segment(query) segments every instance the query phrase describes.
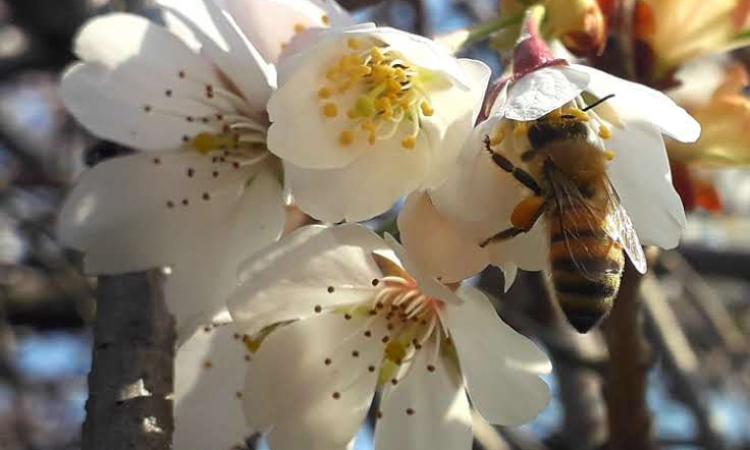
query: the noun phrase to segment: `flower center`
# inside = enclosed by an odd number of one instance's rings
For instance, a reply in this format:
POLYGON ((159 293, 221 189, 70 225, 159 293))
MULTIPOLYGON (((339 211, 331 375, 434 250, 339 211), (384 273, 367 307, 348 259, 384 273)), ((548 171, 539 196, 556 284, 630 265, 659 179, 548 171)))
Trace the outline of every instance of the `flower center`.
POLYGON ((376 311, 375 315, 380 316, 386 323, 386 327, 389 333, 385 349, 385 355, 380 374, 381 383, 392 380, 403 363, 412 358, 415 352, 420 350, 426 341, 437 334, 446 337, 440 317, 440 311, 443 307, 443 301, 429 297, 422 293, 415 281, 398 276, 386 276, 380 280, 385 286, 373 297, 371 312, 376 311))
POLYGON ((213 133, 206 131, 185 142, 187 147, 202 154, 208 154, 215 151, 230 151, 237 154, 250 153, 256 153, 257 151, 266 149, 266 132, 265 128, 250 121, 240 121, 236 123, 224 125, 221 131, 213 133))
POLYGON ((348 38, 347 43, 349 51, 331 66, 326 73, 327 83, 317 92, 321 105, 321 114, 327 119, 335 119, 345 110, 348 125, 339 135, 339 144, 343 147, 349 147, 362 135, 370 145, 394 136, 403 121, 411 122, 411 132, 402 139, 401 146, 406 150, 415 149, 420 129, 421 118, 432 116, 434 112, 428 96, 426 86, 436 75, 413 65, 398 52, 372 39, 348 38))

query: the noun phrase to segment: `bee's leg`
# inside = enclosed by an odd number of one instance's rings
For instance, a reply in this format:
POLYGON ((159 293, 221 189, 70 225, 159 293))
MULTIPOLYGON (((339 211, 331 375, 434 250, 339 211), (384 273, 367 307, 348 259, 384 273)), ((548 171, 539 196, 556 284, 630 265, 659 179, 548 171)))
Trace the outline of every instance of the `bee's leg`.
POLYGON ((527 232, 533 227, 544 212, 547 206, 547 202, 545 198, 541 196, 532 196, 521 201, 514 209, 511 215, 511 222, 512 226, 499 232, 480 243, 480 247, 484 247, 491 243, 506 240, 527 232))
POLYGON ((491 148, 491 144, 489 136, 486 136, 484 142, 485 148, 490 154, 494 163, 506 172, 510 174, 519 182, 528 188, 537 196, 541 195, 542 191, 538 184, 528 172, 515 166, 511 161, 504 156, 496 152, 491 148))

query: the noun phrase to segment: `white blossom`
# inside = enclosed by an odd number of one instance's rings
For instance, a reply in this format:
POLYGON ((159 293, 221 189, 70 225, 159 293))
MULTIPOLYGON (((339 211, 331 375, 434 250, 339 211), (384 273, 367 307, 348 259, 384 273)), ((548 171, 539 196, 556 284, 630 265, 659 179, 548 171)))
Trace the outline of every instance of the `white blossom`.
POLYGON ((279 88, 271 98, 268 109, 272 124, 269 131, 269 149, 284 160, 286 180, 293 196, 302 210, 319 219, 330 222, 365 220, 384 212, 403 196, 416 189, 435 186, 445 178, 473 124, 489 77, 489 70, 482 62, 455 59, 437 44, 425 38, 389 28, 379 28, 366 24, 320 32, 311 45, 283 60, 279 67, 279 88))
POLYGON ((429 277, 407 260, 402 248, 392 239, 387 243, 360 225, 345 225, 329 228, 317 226, 303 228, 248 260, 241 273, 242 282, 229 300, 230 312, 252 351, 243 395, 247 420, 253 428, 266 432, 272 450, 348 448, 360 427, 377 390, 381 393, 375 437, 375 449, 470 449, 472 439, 469 397, 474 407, 492 424, 516 425, 532 419, 549 401, 548 387, 537 375, 549 371, 549 360, 533 343, 499 320, 489 300, 480 292, 465 285, 454 291, 429 277))
POLYGON ((235 0, 192 0, 175 2, 165 0, 160 3, 167 15, 168 29, 138 16, 118 13, 101 16, 85 24, 75 40, 74 52, 82 60, 68 68, 62 78, 62 97, 68 109, 92 134, 145 152, 104 162, 84 173, 62 209, 58 233, 63 243, 86 253, 85 270, 92 274, 106 274, 168 266, 172 269, 165 286, 166 301, 177 321, 181 341, 190 336, 197 325, 210 319, 222 307, 224 298, 234 284, 237 262, 279 237, 285 220, 280 163, 266 150, 267 117, 264 108, 276 84, 275 62, 283 46, 306 29, 351 21, 334 1, 235 0), (268 8, 260 21, 255 12, 260 8, 268 8))

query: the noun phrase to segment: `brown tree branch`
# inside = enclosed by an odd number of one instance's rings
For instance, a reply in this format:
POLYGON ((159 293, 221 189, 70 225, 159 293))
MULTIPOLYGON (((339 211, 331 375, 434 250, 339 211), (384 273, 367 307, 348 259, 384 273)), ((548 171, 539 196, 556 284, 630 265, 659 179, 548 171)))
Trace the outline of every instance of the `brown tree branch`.
POLYGON ((87 416, 83 429, 83 450, 166 450, 171 448, 174 425, 171 396, 173 391, 175 344, 175 321, 167 311, 162 292, 162 275, 157 271, 144 273, 99 277, 97 315, 94 327, 94 345, 92 369, 89 375, 89 398, 86 405, 87 416))
POLYGON ((641 301, 639 295, 641 277, 629 263, 623 277, 621 287, 611 314, 606 321, 604 330, 610 357, 609 369, 605 378, 604 395, 607 406, 609 423, 609 450, 654 450, 658 448, 654 442, 652 418, 646 401, 647 379, 651 358, 651 352, 643 332, 641 301))

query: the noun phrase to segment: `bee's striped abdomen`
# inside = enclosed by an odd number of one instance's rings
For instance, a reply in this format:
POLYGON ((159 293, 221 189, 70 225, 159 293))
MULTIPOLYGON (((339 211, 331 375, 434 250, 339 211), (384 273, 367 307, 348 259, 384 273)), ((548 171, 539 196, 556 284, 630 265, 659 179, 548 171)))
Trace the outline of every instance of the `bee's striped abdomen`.
POLYGON ((550 233, 550 259, 552 279, 558 301, 569 322, 581 333, 585 333, 600 321, 610 311, 619 288, 621 276, 624 266, 624 253, 621 245, 609 238, 603 230, 603 224, 591 224, 574 210, 565 210, 561 213, 553 208, 547 215, 550 233), (562 229, 566 230, 572 236, 566 241, 562 229), (585 266, 586 274, 581 270, 585 266))

